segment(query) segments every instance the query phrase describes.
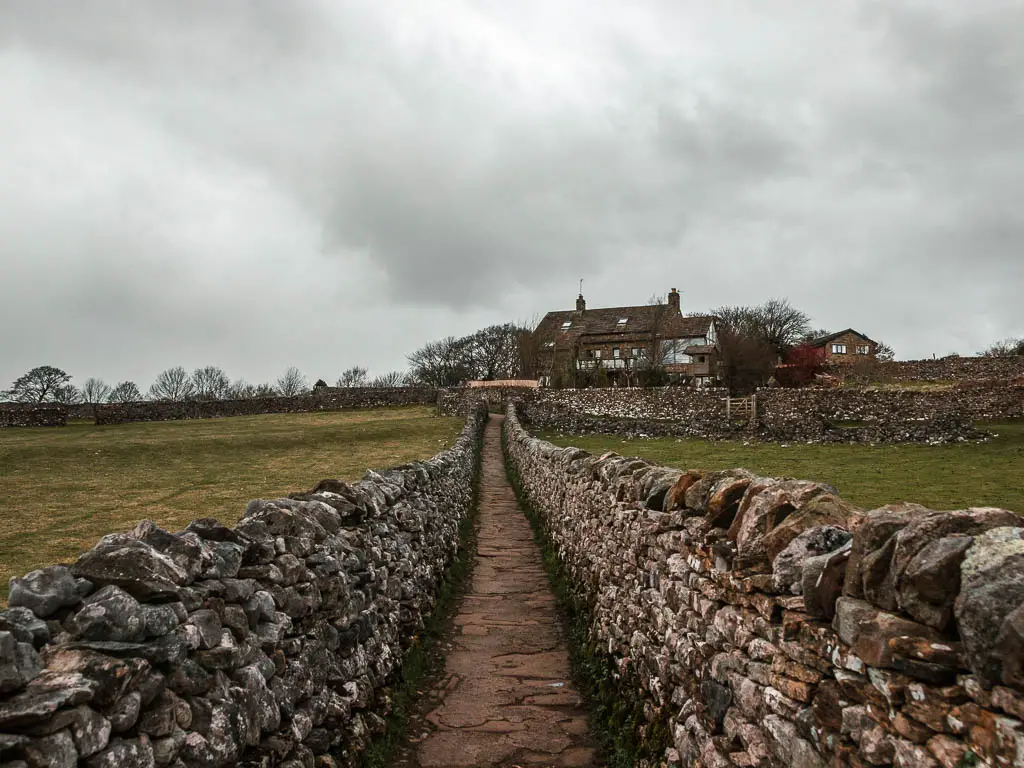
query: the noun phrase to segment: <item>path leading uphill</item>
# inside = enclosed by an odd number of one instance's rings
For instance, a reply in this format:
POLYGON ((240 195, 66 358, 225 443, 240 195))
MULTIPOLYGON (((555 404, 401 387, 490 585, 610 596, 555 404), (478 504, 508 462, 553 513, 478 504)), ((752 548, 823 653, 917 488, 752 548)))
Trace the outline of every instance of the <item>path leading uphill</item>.
POLYGON ((598 766, 597 752, 589 735, 585 711, 570 679, 567 643, 555 609, 555 600, 528 523, 506 477, 501 445, 502 417, 491 416, 484 438, 478 552, 470 586, 456 617, 452 646, 446 657, 444 695, 426 719, 435 727, 417 747, 414 763, 422 768, 450 768, 469 766, 598 766))

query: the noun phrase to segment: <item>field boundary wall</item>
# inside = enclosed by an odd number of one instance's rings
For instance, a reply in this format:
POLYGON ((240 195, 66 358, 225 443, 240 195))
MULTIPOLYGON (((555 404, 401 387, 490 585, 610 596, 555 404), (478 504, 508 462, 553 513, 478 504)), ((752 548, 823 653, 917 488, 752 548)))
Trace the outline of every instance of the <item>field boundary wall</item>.
POLYGON ((374 472, 353 484, 330 480, 288 498, 250 501, 238 525, 228 527, 208 518, 194 520, 184 531, 172 534, 145 520, 129 533, 108 535, 71 565, 53 565, 12 580, 8 607, 0 612, 0 765, 112 768, 255 766, 354 766, 373 736, 384 731, 391 685, 434 606, 447 569, 458 551, 460 524, 471 514, 486 407, 473 408, 456 443, 432 458, 374 472))
POLYGON ((742 469, 710 473, 686 472, 611 453, 600 456, 533 438, 520 423, 514 404, 505 417, 505 442, 510 469, 553 549, 575 599, 588 609, 591 653, 616 670, 618 691, 640 692, 643 715, 635 730, 641 746, 660 750, 650 765, 785 768, 894 765, 909 768, 1022 765, 1024 753, 1024 516, 990 507, 939 513, 911 503, 864 511, 847 503, 828 485, 807 481, 758 477, 742 469))

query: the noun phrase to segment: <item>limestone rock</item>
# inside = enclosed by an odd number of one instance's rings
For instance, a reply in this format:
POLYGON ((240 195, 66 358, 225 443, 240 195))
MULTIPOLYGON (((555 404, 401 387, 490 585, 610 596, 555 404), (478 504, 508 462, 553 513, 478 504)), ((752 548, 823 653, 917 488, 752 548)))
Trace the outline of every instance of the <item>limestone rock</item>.
POLYGON ((38 654, 29 642, 19 642, 12 633, 0 630, 0 694, 10 693, 21 689, 41 672, 43 666, 38 654))
POLYGON ((880 610, 864 601, 843 597, 837 601, 833 626, 842 641, 848 644, 856 655, 866 663, 874 667, 888 668, 892 665, 893 657, 889 642, 893 638, 908 636, 938 641, 942 639, 934 629, 880 610))
POLYGON ((765 539, 770 532, 816 496, 829 492, 828 488, 820 484, 808 481, 794 480, 761 479, 750 483, 736 516, 729 530, 730 538, 736 541, 739 555, 749 562, 770 560, 765 539))
POLYGON ((143 639, 145 632, 145 625, 141 608, 137 600, 116 586, 108 585, 89 596, 78 610, 65 621, 65 629, 76 638, 119 641, 135 641, 143 639))
POLYGON ((61 607, 77 605, 81 600, 73 573, 65 566, 51 566, 33 571, 20 578, 16 577, 10 580, 10 590, 8 600, 8 607, 25 607, 31 610, 37 617, 45 619, 57 612, 61 607))
POLYGON ((844 529, 829 525, 807 528, 795 536, 783 550, 778 553, 773 562, 773 585, 777 591, 802 595, 802 573, 804 562, 809 558, 835 551, 851 540, 851 534, 844 529))
POLYGON ((106 749, 85 761, 88 768, 155 768, 155 761, 152 746, 148 737, 143 735, 135 739, 113 739, 106 749))
POLYGON ((179 588, 190 581, 190 571, 179 566, 174 558, 159 551, 144 541, 122 534, 113 534, 104 537, 94 548, 80 557, 75 566, 75 573, 99 585, 114 585, 120 587, 133 596, 143 600, 176 598, 179 592, 179 588))
POLYGON ((1000 651, 1000 640, 1013 648, 1015 613, 1024 603, 1024 529, 1017 527, 994 528, 976 537, 961 563, 961 589, 954 608, 957 625, 971 669, 984 682, 990 685, 1000 682, 1005 660, 1000 651))
MULTIPOLYGON (((882 548, 894 534, 910 523, 916 517, 928 514, 932 511, 918 504, 895 504, 868 511, 854 532, 851 554, 847 568, 844 595, 852 597, 864 597, 864 559, 882 548)), ((888 562, 884 565, 888 572, 888 562)))
POLYGON ((809 529, 820 527, 828 527, 847 531, 851 520, 860 511, 832 493, 825 492, 812 498, 777 525, 765 537, 764 544, 769 556, 773 561, 796 538, 809 529))
POLYGON ((951 512, 931 513, 917 517, 894 536, 889 574, 885 582, 886 595, 879 604, 888 608, 899 607, 921 622, 943 631, 952 618, 953 603, 960 589, 959 565, 970 543, 970 538, 993 528, 1024 525, 1024 518, 1012 512, 996 508, 973 508, 951 512))
POLYGON ((32 768, 77 768, 79 757, 72 737, 69 731, 63 730, 48 736, 35 739, 25 747, 25 754, 28 765, 32 768))
POLYGON ((25 607, 13 607, 6 610, 0 610, 0 631, 10 632, 18 642, 28 643, 37 649, 50 640, 51 634, 46 622, 37 616, 29 609, 25 607))
POLYGON ((843 546, 832 552, 816 556, 809 557, 804 561, 801 573, 801 590, 804 601, 804 610, 809 616, 831 620, 834 616, 836 603, 842 593, 847 565, 852 547, 852 540, 848 540, 843 546))

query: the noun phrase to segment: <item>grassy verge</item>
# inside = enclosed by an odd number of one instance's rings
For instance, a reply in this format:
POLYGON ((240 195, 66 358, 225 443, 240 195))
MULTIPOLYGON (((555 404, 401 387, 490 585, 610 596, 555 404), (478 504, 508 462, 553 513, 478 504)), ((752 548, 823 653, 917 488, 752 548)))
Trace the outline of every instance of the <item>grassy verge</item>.
POLYGON ((106 426, 76 423, 64 428, 0 429, 0 598, 6 597, 8 578, 44 565, 70 561, 107 533, 128 530, 140 519, 149 519, 175 531, 197 517, 214 517, 234 525, 250 498, 274 498, 312 486, 325 477, 356 480, 369 468, 381 468, 431 456, 455 440, 464 420, 435 417, 431 407, 415 406, 371 410, 268 415, 205 420, 142 423, 106 426))
POLYGON ((592 731, 599 741, 607 768, 628 768, 661 758, 671 739, 667 725, 667 709, 655 722, 644 725, 644 702, 635 693, 639 688, 638 684, 617 674, 610 658, 590 635, 592 620, 591 606, 575 592, 559 557, 555 545, 546 532, 541 516, 533 507, 524 492, 520 476, 509 459, 504 432, 502 440, 508 477, 515 491, 520 506, 530 522, 567 631, 571 666, 574 682, 586 701, 592 731))
POLYGON ((609 450, 626 455, 636 455, 665 466, 711 470, 742 467, 766 476, 784 476, 822 481, 834 485, 845 499, 866 509, 900 501, 917 502, 936 509, 954 509, 972 506, 996 506, 1024 513, 1024 488, 1019 479, 1024 473, 1024 421, 982 425, 998 436, 987 442, 933 446, 921 445, 824 445, 752 443, 669 438, 631 439, 606 435, 565 435, 542 431, 538 436, 562 446, 573 445, 598 454, 609 450))
POLYGON ((463 519, 459 528, 459 550, 447 570, 434 609, 425 622, 425 627, 405 654, 400 674, 391 691, 391 710, 387 718, 387 730, 374 740, 362 758, 362 768, 383 768, 391 764, 397 753, 406 746, 410 720, 424 704, 421 692, 426 683, 439 676, 443 670, 444 658, 440 646, 449 635, 458 609, 459 600, 468 587, 477 548, 478 519, 482 453, 482 432, 477 442, 478 463, 475 470, 470 514, 463 519))

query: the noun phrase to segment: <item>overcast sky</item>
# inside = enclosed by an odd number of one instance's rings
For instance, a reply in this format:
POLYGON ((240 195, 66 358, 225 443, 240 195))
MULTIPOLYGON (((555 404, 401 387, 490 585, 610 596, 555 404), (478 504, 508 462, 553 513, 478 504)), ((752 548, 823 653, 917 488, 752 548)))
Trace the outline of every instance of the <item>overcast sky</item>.
POLYGON ((892 345, 901 359, 976 352, 995 340, 1024 333, 1024 4, 1020 0, 955 2, 768 0, 701 2, 310 0, 2 0, 0 21, 0 389, 33 365, 56 364, 76 378, 133 379, 145 390, 160 369, 214 364, 256 383, 275 378, 289 365, 331 381, 357 362, 377 373, 403 367, 405 355, 430 339, 573 307, 579 277, 590 307, 638 304, 675 286, 683 291, 683 312, 786 296, 825 329, 857 328, 892 345))

